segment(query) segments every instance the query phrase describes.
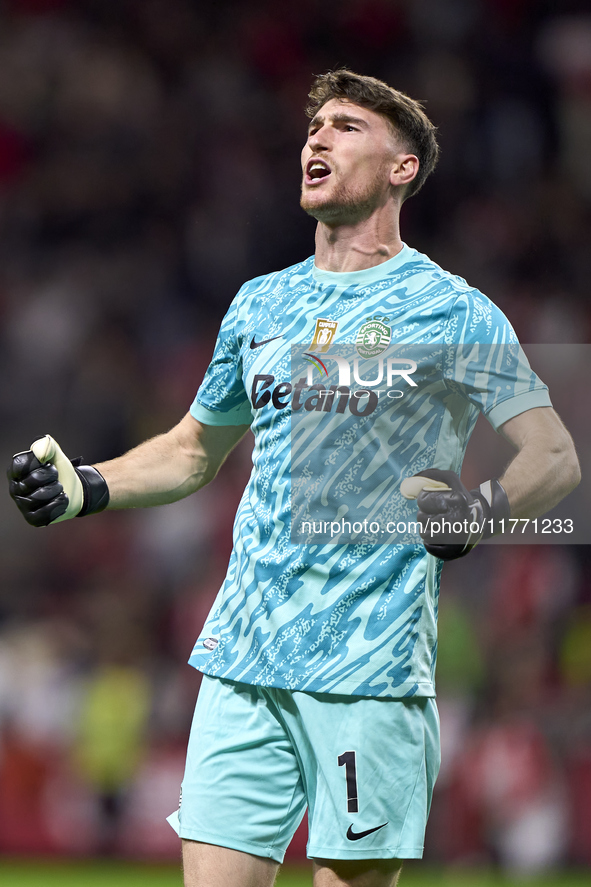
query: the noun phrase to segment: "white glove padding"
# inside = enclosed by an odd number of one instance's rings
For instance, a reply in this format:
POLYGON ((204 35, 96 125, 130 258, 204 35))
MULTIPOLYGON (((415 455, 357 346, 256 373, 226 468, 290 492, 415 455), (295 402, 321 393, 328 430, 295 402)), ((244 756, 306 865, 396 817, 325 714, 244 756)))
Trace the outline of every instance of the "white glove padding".
POLYGON ((429 478, 419 474, 408 477, 403 480, 400 486, 400 490, 403 496, 408 499, 417 499, 419 495, 423 490, 431 492, 440 491, 450 491, 451 487, 447 483, 429 478))
POLYGON ((78 515, 82 508, 84 499, 84 492, 81 480, 75 468, 70 460, 64 453, 57 442, 48 434, 32 443, 30 449, 42 465, 48 462, 54 464, 58 472, 59 480, 68 499, 68 507, 64 513, 51 523, 55 523, 69 519, 78 515))

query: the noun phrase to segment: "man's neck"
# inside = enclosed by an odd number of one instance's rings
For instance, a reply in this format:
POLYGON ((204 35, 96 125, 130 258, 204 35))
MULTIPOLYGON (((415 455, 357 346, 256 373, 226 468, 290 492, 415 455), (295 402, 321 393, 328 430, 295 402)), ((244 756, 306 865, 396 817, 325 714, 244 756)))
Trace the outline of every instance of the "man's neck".
POLYGON ((376 220, 371 218, 358 225, 331 227, 321 222, 317 224, 316 235, 315 266, 320 269, 335 272, 348 272, 369 269, 390 259, 400 252, 403 246, 397 223, 385 226, 378 224, 376 220))

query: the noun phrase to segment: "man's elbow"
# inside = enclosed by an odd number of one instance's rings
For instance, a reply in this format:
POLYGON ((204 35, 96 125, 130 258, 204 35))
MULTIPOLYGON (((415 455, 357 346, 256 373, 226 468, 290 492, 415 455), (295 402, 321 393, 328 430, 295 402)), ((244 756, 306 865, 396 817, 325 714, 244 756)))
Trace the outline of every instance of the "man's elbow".
POLYGON ((573 447, 573 457, 569 466, 570 470, 570 487, 569 492, 577 487, 581 481, 582 478, 580 464, 576 452, 573 447))

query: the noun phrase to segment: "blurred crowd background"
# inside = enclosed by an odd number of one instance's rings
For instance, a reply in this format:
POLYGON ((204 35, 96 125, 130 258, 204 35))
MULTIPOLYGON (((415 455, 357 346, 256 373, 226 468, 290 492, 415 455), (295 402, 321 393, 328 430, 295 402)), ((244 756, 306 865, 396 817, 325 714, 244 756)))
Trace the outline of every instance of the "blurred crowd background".
MULTIPOLYGON (((303 109, 312 76, 340 64, 382 78, 423 101, 440 130, 441 164, 420 195, 403 206, 403 239, 488 294, 508 314, 524 343, 587 343, 591 329, 591 15, 586 2, 523 0, 300 0, 295 4, 248 0, 212 4, 189 0, 1 0, 0 13, 0 440, 5 459, 49 430, 70 454, 102 461, 175 424, 189 407, 211 354, 219 321, 242 281, 299 261, 313 251, 314 223, 299 210, 299 156, 306 125, 303 109)), ((6 495, 0 501, 0 851, 7 853, 120 854, 176 858, 178 840, 163 818, 176 808, 183 758, 199 677, 185 662, 226 569, 234 510, 249 470, 249 441, 236 451, 215 483, 192 499, 154 511, 105 514, 42 531, 28 528, 6 495)), ((438 684, 444 757, 427 838, 427 858, 448 863, 490 862, 525 873, 565 865, 591 865, 591 555, 585 546, 485 546, 444 570, 438 684)), ((587 424, 584 379, 572 415, 587 424)), ((304 853, 301 832, 291 854, 304 853)))

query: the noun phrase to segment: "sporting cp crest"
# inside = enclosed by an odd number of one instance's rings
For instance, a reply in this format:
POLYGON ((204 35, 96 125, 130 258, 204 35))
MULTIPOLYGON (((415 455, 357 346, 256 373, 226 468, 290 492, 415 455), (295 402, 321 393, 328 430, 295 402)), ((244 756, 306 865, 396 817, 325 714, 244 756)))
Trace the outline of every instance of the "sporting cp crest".
POLYGON ((379 354, 385 350, 389 344, 391 339, 391 328, 382 321, 374 318, 367 321, 362 325, 359 331, 356 342, 356 349, 361 356, 367 358, 373 357, 379 354))

